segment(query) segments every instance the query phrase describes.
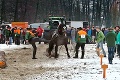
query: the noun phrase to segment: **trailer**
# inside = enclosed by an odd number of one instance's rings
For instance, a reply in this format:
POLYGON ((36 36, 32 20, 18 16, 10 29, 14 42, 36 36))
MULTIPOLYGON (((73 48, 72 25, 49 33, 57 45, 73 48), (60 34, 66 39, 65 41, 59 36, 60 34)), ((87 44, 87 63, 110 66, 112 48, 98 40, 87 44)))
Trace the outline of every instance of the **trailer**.
POLYGON ((87 28, 88 26, 88 21, 66 21, 66 25, 76 28, 82 27, 83 28, 87 28))
POLYGON ((28 22, 13 22, 11 23, 12 27, 17 27, 24 28, 28 28, 28 22))

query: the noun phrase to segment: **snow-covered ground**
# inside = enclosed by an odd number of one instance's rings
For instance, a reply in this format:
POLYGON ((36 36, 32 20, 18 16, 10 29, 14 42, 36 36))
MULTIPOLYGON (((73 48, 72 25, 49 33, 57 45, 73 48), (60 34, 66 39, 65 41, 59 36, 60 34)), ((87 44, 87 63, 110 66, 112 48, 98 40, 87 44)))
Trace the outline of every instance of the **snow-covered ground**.
MULTIPOLYGON (((46 61, 42 61, 33 65, 35 68, 46 69, 46 71, 39 74, 38 73, 34 74, 31 73, 31 74, 25 76, 20 80, 50 80, 120 80, 120 61, 116 55, 115 56, 114 61, 113 59, 113 64, 108 64, 108 60, 107 57, 104 57, 103 60, 103 64, 107 64, 108 66, 107 70, 106 71, 106 78, 104 79, 103 76, 103 69, 101 67, 100 63, 100 59, 97 55, 95 51, 95 44, 86 44, 85 51, 85 57, 84 59, 80 59, 80 52, 79 54, 79 58, 77 59, 72 58, 74 55, 74 54, 71 50, 71 57, 70 59, 67 59, 66 54, 62 54, 62 51, 60 51, 60 55, 58 59, 50 58, 52 59, 46 58, 46 61)), ((6 50, 4 51, 10 50, 16 48, 22 48, 24 47, 31 48, 31 45, 10 45, 8 46, 4 44, 0 44, 0 50, 6 50)), ((107 54, 107 48, 105 43, 104 47, 107 54)), ((11 80, 13 80, 12 78, 11 80)))

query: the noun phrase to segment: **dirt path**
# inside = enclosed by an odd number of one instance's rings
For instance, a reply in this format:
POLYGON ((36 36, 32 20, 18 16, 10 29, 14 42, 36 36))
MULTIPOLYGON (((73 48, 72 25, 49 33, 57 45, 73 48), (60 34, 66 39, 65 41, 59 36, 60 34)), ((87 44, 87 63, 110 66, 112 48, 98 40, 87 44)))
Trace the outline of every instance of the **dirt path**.
MULTIPOLYGON (((80 61, 80 59, 72 59, 74 58, 68 59, 66 54, 66 52, 63 46, 60 51, 59 50, 60 55, 58 59, 51 58, 46 57, 45 52, 46 54, 46 49, 48 46, 49 45, 40 44, 42 45, 37 45, 37 53, 36 57, 39 59, 33 60, 32 57, 32 48, 30 44, 28 49, 17 48, 17 49, 8 50, 4 51, 6 52, 7 64, 9 66, 4 69, 0 69, 0 80, 60 80, 60 77, 63 77, 64 80, 68 80, 70 76, 70 78, 72 78, 72 74, 76 75, 78 73, 73 73, 74 69, 76 70, 78 68, 83 69, 86 67, 81 67, 82 65, 86 65, 86 61, 85 63, 80 61), (67 74, 63 74, 64 71, 67 74)), ((92 52, 95 46, 92 47, 92 50, 86 50, 86 58, 89 59, 89 57, 87 55, 87 54, 92 52)), ((71 52, 70 54, 72 58, 74 56, 73 52, 71 52)), ((93 58, 97 56, 97 55, 93 56, 91 57, 93 58)), ((89 54, 89 56, 92 55, 93 54, 89 54)), ((70 46, 69 44, 69 48, 70 49, 70 46)), ((92 64, 87 64, 90 65, 92 64)), ((71 51, 69 50, 69 52, 71 51)))
POLYGON ((45 60, 46 58, 47 60, 46 56, 42 56, 45 54, 45 50, 47 46, 45 45, 38 45, 37 55, 35 56, 39 59, 34 60, 30 58, 32 58, 32 48, 24 49, 19 48, 21 49, 8 50, 4 52, 6 52, 7 66, 9 66, 4 69, 0 69, 0 80, 22 80, 22 77, 27 75, 30 74, 39 73, 43 73, 45 70, 40 67, 36 68, 35 66, 38 64, 40 64, 40 62, 45 60))
MULTIPOLYGON (((46 71, 59 69, 59 67, 52 68, 46 67, 45 68, 41 66, 41 62, 43 65, 46 61, 47 62, 51 60, 54 61, 54 57, 53 59, 49 59, 49 58, 45 56, 46 50, 46 49, 48 46, 49 45, 40 44, 42 45, 37 45, 37 52, 36 57, 39 59, 33 60, 32 57, 32 47, 31 47, 27 49, 22 49, 22 48, 10 50, 6 50, 5 53, 6 51, 7 65, 8 67, 4 68, 6 69, 0 69, 0 80, 25 80, 25 77, 28 75, 37 74, 41 74, 45 72, 46 71)), ((65 57, 67 58, 66 55, 65 57)))

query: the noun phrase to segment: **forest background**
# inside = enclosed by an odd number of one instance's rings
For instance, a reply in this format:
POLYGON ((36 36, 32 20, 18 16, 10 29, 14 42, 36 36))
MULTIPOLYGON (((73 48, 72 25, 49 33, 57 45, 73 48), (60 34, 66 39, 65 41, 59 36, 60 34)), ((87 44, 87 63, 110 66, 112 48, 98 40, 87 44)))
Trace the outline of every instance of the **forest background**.
POLYGON ((89 23, 89 25, 102 26, 111 27, 111 26, 113 27, 117 25, 120 25, 120 0, 0 0, 0 22, 1 24, 5 22, 22 21, 26 21, 30 23, 41 22, 43 22, 48 21, 48 17, 51 16, 65 16, 66 18, 66 20, 79 21, 88 21, 89 23))

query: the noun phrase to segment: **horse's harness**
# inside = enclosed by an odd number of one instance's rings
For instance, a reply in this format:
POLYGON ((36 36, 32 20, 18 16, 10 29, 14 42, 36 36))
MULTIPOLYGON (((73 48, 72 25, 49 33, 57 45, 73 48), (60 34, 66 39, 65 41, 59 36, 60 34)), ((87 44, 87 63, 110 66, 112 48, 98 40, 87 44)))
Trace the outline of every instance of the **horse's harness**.
POLYGON ((54 30, 51 40, 52 40, 56 39, 59 35, 56 30, 55 32, 54 30))
POLYGON ((64 27, 60 27, 53 32, 51 40, 54 40, 60 36, 66 36, 65 31, 66 33, 65 29, 66 31, 66 26, 62 26, 64 27), (61 35, 61 33, 62 33, 62 34, 61 35))
POLYGON ((65 33, 65 31, 63 31, 63 35, 60 35, 58 31, 55 30, 53 33, 52 38, 50 39, 54 39, 60 36, 66 36, 65 33))

